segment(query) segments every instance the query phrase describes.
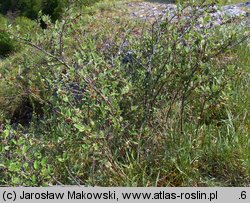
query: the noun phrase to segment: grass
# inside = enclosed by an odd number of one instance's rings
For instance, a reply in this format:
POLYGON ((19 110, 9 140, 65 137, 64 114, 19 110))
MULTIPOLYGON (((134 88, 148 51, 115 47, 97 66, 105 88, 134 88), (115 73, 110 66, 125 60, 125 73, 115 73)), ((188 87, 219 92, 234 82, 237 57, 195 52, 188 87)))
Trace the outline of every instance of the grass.
POLYGON ((220 3, 221 4, 225 5, 230 4, 235 4, 244 2, 245 1, 237 0, 221 0, 220 3))
MULTIPOLYGON (((220 96, 220 100, 210 103, 198 119, 194 112, 200 109, 199 102, 200 98, 198 93, 194 93, 192 105, 188 105, 182 132, 180 130, 180 103, 174 103, 171 116, 167 117, 169 106, 164 103, 166 93, 173 91, 169 88, 161 97, 163 98, 155 108, 152 120, 141 124, 143 113, 143 103, 138 99, 143 92, 138 92, 140 77, 129 83, 124 68, 116 54, 120 44, 126 39, 134 44, 130 48, 146 50, 148 38, 141 37, 145 40, 145 46, 137 47, 138 39, 143 32, 144 24, 129 17, 124 2, 107 1, 98 3, 91 7, 85 8, 81 19, 74 20, 74 33, 70 29, 65 31, 66 61, 68 62, 76 60, 83 65, 84 69, 76 74, 72 68, 66 75, 64 68, 53 63, 52 59, 29 47, 22 48, 22 52, 16 53, 0 62, 0 124, 5 126, 0 134, 2 141, 0 148, 0 184, 10 185, 37 186, 60 184, 76 184, 108 186, 250 186, 250 109, 249 102, 250 98, 249 79, 250 49, 249 40, 212 60, 210 67, 228 70, 223 76, 228 77, 229 81, 225 90, 220 96), (11 115, 24 104, 22 98, 43 101, 43 115, 36 115, 36 111, 29 125, 10 125, 11 115), (82 77, 93 78, 92 84, 101 89, 101 97, 89 86, 85 86, 82 103, 77 103, 71 98, 72 92, 68 92, 64 85, 85 85, 85 81, 81 81, 82 77), (79 45, 84 46, 81 57, 75 59, 79 45), (22 78, 17 78, 21 71, 22 78), (61 90, 54 93, 54 89, 61 90), (43 87, 46 91, 42 92, 43 87)), ((33 40, 38 38, 41 46, 45 47, 53 53, 56 49, 53 44, 57 38, 56 32, 57 28, 53 28, 47 30, 33 29, 37 33, 32 33, 33 40), (55 39, 45 37, 43 32, 55 39)), ((178 82, 179 78, 177 74, 170 86, 175 89, 174 84, 178 82)), ((135 63, 132 67, 140 68, 135 63)), ((72 88, 76 91, 84 90, 72 88)))

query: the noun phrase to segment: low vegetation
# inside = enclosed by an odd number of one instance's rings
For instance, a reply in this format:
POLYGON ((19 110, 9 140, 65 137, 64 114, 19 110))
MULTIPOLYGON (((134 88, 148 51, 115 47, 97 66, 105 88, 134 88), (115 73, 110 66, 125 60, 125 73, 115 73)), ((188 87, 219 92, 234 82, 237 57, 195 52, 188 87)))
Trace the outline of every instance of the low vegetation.
POLYGON ((245 26, 241 17, 229 23, 225 18, 225 24, 220 26, 209 26, 211 7, 206 3, 200 4, 203 9, 193 6, 188 11, 180 9, 176 12, 175 17, 151 24, 133 20, 124 14, 126 11, 124 3, 119 1, 105 1, 84 7, 83 12, 76 8, 66 9, 58 21, 47 15, 38 15, 39 19, 34 22, 22 16, 11 20, 4 29, 0 42, 12 44, 11 51, 5 51, 0 64, 0 185, 44 186, 60 184, 111 186, 250 186, 250 149, 249 130, 250 124, 249 59, 250 49, 249 28, 245 26), (41 22, 46 23, 46 29, 41 29, 41 22))

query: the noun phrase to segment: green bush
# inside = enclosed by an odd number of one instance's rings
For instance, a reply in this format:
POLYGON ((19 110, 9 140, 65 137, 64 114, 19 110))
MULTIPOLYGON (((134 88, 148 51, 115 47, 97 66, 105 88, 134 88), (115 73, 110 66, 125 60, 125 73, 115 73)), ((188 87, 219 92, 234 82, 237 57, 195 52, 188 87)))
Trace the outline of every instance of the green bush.
MULTIPOLYGON (((72 1, 64 0, 23 0, 17 1, 7 0, 3 0, 5 1, 0 3, 0 12, 4 14, 5 14, 9 11, 16 12, 20 12, 21 15, 33 19, 37 19, 40 10, 41 11, 45 14, 50 16, 53 22, 60 18, 63 14, 66 7, 72 7, 71 2, 72 1)), ((84 6, 89 6, 99 1, 100 0, 76 0, 78 1, 74 1, 74 4, 81 7, 84 6)))
POLYGON ((41 28, 37 26, 36 22, 26 17, 22 16, 15 18, 14 22, 13 23, 13 24, 18 25, 19 32, 24 35, 25 34, 27 33, 32 34, 33 32, 35 33, 37 29, 39 29, 41 28))
POLYGON ((43 13, 51 16, 51 17, 54 21, 60 18, 64 11, 66 0, 23 0, 17 1, 7 0, 3 2, 5 3, 0 4, 0 12, 4 14, 5 14, 9 11, 15 12, 16 11, 20 12, 20 14, 29 18, 33 19, 37 19, 39 12, 39 11, 43 11, 43 13))
POLYGON ((17 185, 28 186, 47 185, 51 183, 52 178, 51 167, 47 162, 47 158, 43 156, 43 150, 36 139, 31 139, 27 137, 23 136, 23 134, 14 132, 11 130, 11 126, 6 126, 4 132, 1 132, 0 157, 0 175, 1 173, 0 184, 3 185, 12 185, 19 186, 17 185))
MULTIPOLYGON (((139 38, 129 29, 121 29, 108 43, 105 39, 105 29, 99 33, 89 33, 84 29, 85 19, 76 14, 70 13, 68 22, 57 22, 46 29, 33 35, 24 37, 23 42, 31 48, 19 63, 19 70, 16 78, 9 82, 16 90, 19 97, 24 95, 33 114, 26 126, 15 123, 15 130, 6 122, 1 136, 0 153, 2 183, 12 185, 80 184, 84 185, 115 186, 202 186, 217 184, 227 186, 239 186, 248 185, 250 181, 250 168, 248 126, 244 120, 247 114, 243 113, 237 123, 227 101, 231 95, 232 81, 241 81, 237 64, 224 59, 242 39, 246 39, 249 33, 240 27, 235 27, 228 24, 224 26, 207 28, 210 8, 205 6, 207 13, 196 7, 187 14, 190 18, 179 18, 178 22, 167 20, 143 29, 139 38), (41 115, 36 111, 39 107, 43 108, 41 115), (236 28, 241 31, 235 33, 236 28), (197 22, 203 25, 198 27, 197 22), (23 173, 18 176, 21 169, 23 173), (197 21, 201 16, 205 17, 197 21)), ((43 20, 48 23, 49 19, 46 15, 43 20)), ((106 28, 112 29, 108 23, 106 28)), ((184 13, 177 13, 179 17, 184 13)))

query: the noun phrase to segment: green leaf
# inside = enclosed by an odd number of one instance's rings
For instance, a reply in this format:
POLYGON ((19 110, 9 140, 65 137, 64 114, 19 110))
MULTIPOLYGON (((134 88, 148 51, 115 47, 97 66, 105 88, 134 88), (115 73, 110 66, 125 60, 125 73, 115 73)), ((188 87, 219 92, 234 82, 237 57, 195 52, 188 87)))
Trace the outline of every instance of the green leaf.
POLYGON ((130 89, 128 85, 126 86, 122 89, 121 95, 122 94, 123 95, 128 93, 130 89))
POLYGON ((25 144, 22 149, 23 153, 26 153, 28 150, 28 148, 25 144))
POLYGON ((95 122, 92 120, 91 119, 90 124, 93 128, 95 126, 95 122))
POLYGON ((8 168, 10 171, 16 172, 20 171, 21 167, 19 163, 11 163, 8 168))
POLYGON ((68 103, 69 101, 68 97, 66 96, 64 96, 63 99, 64 102, 68 103))
POLYGON ((39 166, 39 162, 36 160, 33 165, 35 170, 38 170, 39 166))
POLYGON ((7 152, 10 148, 10 146, 5 146, 4 148, 7 152))
POLYGON ((41 164, 43 167, 46 166, 47 160, 46 158, 43 158, 41 162, 41 164))
POLYGON ((0 164, 0 168, 5 168, 7 167, 3 164, 0 164))
POLYGON ((66 115, 67 117, 71 117, 71 110, 69 109, 66 110, 66 115))
POLYGON ((17 184, 20 182, 20 178, 16 177, 12 177, 12 183, 17 184))
POLYGON ((36 183, 36 176, 34 175, 32 175, 32 182, 35 183, 36 183))
POLYGON ((80 131, 78 132, 84 132, 85 131, 85 127, 83 125, 79 124, 74 124, 74 127, 80 131))
POLYGON ((131 110, 134 111, 136 111, 138 108, 138 106, 131 106, 131 110))

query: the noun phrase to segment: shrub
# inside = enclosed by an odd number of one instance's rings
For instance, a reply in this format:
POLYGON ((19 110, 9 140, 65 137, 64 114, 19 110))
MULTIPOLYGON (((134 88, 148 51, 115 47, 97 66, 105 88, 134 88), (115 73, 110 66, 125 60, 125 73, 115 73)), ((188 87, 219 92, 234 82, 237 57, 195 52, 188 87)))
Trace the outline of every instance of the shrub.
MULTIPOLYGON (((246 38, 249 33, 243 31, 238 33, 229 25, 218 27, 208 27, 210 6, 205 6, 201 9, 195 6, 189 12, 178 10, 175 17, 153 24, 151 28, 144 28, 141 36, 134 36, 132 31, 127 30, 116 33, 109 45, 100 48, 99 44, 104 44, 104 33, 88 34, 82 25, 85 19, 71 12, 64 21, 51 24, 48 29, 31 36, 20 38, 23 43, 35 49, 28 50, 37 58, 25 57, 20 66, 19 78, 11 82, 14 87, 19 87, 20 91, 25 90, 25 94, 29 99, 32 108, 41 105, 44 113, 40 118, 34 111, 25 135, 38 144, 32 147, 28 143, 29 156, 38 162, 32 162, 18 153, 20 134, 24 134, 20 125, 10 133, 5 131, 4 136, 8 146, 12 146, 11 151, 1 150, 1 157, 4 168, 1 173, 5 175, 5 182, 13 184, 9 174, 16 174, 20 168, 20 160, 24 160, 27 167, 23 169, 25 174, 38 174, 39 181, 33 185, 50 184, 75 184, 109 186, 165 186, 206 185, 206 178, 213 176, 215 182, 225 178, 220 171, 227 175, 224 185, 243 185, 249 182, 249 174, 241 158, 248 149, 249 142, 240 143, 239 140, 246 139, 245 134, 236 134, 230 113, 227 111, 226 98, 230 93, 231 83, 234 79, 237 68, 227 62, 218 64, 218 57, 221 57, 246 38), (3 157, 20 157, 15 161, 19 164, 10 167, 9 159, 3 157), (44 173, 33 172, 33 168, 27 168, 33 164, 35 169, 41 169, 44 173), (54 180, 47 181, 52 175, 54 180), (215 174, 212 166, 216 167, 215 174), (224 167, 226 163, 231 166, 224 167)), ((50 24, 49 17, 43 16, 44 22, 50 24)), ((22 181, 31 180, 28 175, 22 181)), ((22 141, 21 148, 28 144, 22 141)))
MULTIPOLYGON (((55 20, 60 19, 64 12, 64 10, 67 6, 71 7, 72 5, 71 1, 65 0, 22 0, 18 1, 6 0, 0 4, 0 12, 4 14, 5 14, 9 11, 16 12, 20 12, 21 15, 33 19, 37 19, 40 10, 41 11, 45 14, 50 16, 52 20, 53 21, 57 21, 55 20)), ((99 1, 100 0, 94 0, 96 1, 90 0, 76 0, 78 1, 74 1, 74 4, 81 7, 84 6, 89 6, 99 1)))
POLYGON ((27 137, 23 136, 23 134, 12 131, 11 126, 5 126, 5 130, 1 133, 0 156, 0 175, 1 173, 0 184, 3 185, 26 186, 47 185, 52 182, 51 166, 47 162, 47 158, 42 155, 42 147, 38 143, 36 139, 31 139, 27 137))
POLYGON ((54 21, 60 18, 64 11, 66 1, 64 0, 25 0, 17 1, 7 0, 3 2, 5 3, 0 4, 0 11, 4 14, 5 14, 9 11, 15 12, 16 11, 20 12, 20 14, 29 18, 33 19, 37 19, 39 12, 39 11, 43 11, 44 14, 50 15, 53 21, 54 21))
POLYGON ((34 21, 26 17, 22 16, 19 17, 15 18, 14 22, 12 23, 16 25, 17 25, 20 33, 24 35, 24 34, 28 33, 32 34, 34 32, 41 27, 38 27, 34 21))

